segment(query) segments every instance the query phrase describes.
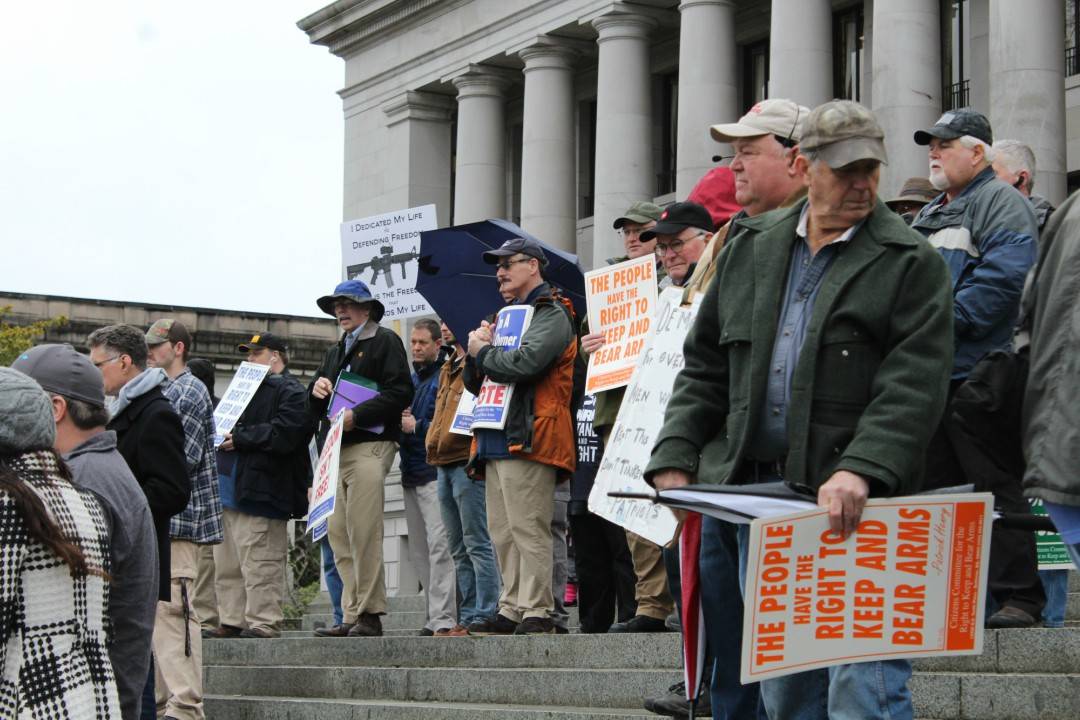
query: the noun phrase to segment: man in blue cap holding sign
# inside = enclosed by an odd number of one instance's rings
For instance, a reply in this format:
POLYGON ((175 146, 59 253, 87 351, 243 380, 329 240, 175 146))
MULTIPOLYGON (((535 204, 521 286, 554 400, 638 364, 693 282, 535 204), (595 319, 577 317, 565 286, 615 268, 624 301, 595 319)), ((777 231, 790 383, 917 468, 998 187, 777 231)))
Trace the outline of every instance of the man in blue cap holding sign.
POLYGON ((324 438, 328 422, 327 413, 337 379, 344 370, 373 383, 379 394, 345 411, 336 507, 328 522, 328 536, 343 583, 342 601, 343 623, 316 631, 321 637, 382 636, 381 616, 387 612, 382 553, 384 482, 397 452, 402 411, 409 407, 414 393, 409 362, 402 341, 395 333, 378 325, 385 308, 362 281, 353 279, 338 284, 332 293, 316 300, 322 311, 335 317, 344 335, 328 350, 309 388, 308 404, 313 417, 321 423, 320 436, 324 438))

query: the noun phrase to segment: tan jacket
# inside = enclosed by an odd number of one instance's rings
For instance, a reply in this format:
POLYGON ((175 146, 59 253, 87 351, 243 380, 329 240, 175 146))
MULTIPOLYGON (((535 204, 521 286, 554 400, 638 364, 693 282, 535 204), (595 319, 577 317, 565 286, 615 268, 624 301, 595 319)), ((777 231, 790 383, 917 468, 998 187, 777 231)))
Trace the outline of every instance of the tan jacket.
POLYGON ((464 357, 456 363, 452 357, 447 359, 440 370, 435 406, 435 412, 426 436, 427 464, 434 466, 442 466, 467 462, 469 458, 471 437, 450 432, 451 427, 464 389, 463 375, 464 357))

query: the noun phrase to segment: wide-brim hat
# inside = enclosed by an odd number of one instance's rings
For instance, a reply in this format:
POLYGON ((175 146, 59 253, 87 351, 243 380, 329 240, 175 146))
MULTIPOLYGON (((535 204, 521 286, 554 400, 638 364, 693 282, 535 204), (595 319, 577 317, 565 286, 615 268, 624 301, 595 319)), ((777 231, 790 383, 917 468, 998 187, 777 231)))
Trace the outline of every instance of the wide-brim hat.
POLYGON ((886 201, 886 205, 892 209, 896 204, 907 202, 927 204, 935 199, 940 193, 927 178, 914 177, 908 179, 904 184, 898 196, 892 198, 886 201))
POLYGON ((335 318, 334 305, 337 300, 346 300, 362 305, 370 305, 370 317, 372 321, 379 322, 385 313, 385 307, 378 299, 374 297, 366 284, 362 280, 353 279, 339 283, 331 294, 317 298, 316 302, 321 311, 335 318))

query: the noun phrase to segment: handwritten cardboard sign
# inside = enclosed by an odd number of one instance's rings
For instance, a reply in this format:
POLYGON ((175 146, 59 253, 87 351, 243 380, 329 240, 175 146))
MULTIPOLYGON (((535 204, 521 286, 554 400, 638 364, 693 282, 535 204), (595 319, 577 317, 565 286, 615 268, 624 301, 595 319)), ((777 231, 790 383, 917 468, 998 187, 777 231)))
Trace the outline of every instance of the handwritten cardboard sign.
POLYGON ((981 653, 993 497, 989 493, 905 497, 868 501, 856 532, 846 540, 829 530, 826 510, 814 509, 778 517, 758 519, 751 524, 746 578, 741 680, 746 683, 827 666, 876 660, 981 653))
POLYGON ((430 306, 415 287, 419 269, 420 232, 437 229, 436 206, 432 204, 346 221, 340 227, 342 250, 342 271, 345 279, 358 278, 368 285, 371 291, 385 306, 385 319, 395 319, 434 314, 430 306))
MULTIPOLYGON (((472 429, 482 428, 501 429, 505 427, 514 385, 495 382, 489 378, 485 378, 476 399, 473 411, 472 429)), ((533 307, 526 305, 510 305, 502 308, 497 315, 492 344, 499 351, 510 351, 520 347, 533 315, 533 307)))
POLYGON ((628 385, 637 359, 644 349, 655 309, 657 297, 657 278, 654 254, 649 254, 638 258, 588 272, 585 276, 590 333, 604 332, 606 345, 590 356, 585 392, 594 393, 628 385))
POLYGON ((263 381, 269 370, 269 366, 243 361, 236 372, 213 414, 215 429, 214 446, 218 448, 224 440, 224 435, 231 431, 263 381))
POLYGON ((669 288, 660 295, 643 352, 639 355, 604 453, 588 503, 590 511, 659 545, 665 545, 672 540, 677 526, 676 518, 670 509, 647 500, 608 497, 608 492, 653 493, 642 477, 654 443, 663 425, 664 412, 677 374, 684 367, 683 343, 696 315, 697 307, 680 307, 682 292, 681 288, 669 288))
POLYGON ((333 514, 336 504, 336 493, 339 475, 340 452, 344 420, 344 412, 339 412, 328 433, 313 475, 312 494, 307 518, 308 530, 312 532, 313 541, 319 540, 326 534, 328 517, 333 514))

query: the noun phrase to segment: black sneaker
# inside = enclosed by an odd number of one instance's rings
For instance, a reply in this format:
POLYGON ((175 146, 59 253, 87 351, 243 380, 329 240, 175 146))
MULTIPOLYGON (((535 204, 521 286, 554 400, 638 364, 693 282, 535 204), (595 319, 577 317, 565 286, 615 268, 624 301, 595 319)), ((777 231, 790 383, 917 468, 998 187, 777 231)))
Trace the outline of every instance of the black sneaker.
POLYGON ((514 632, 515 635, 556 634, 556 629, 554 623, 550 618, 544 617, 527 617, 519 624, 514 632))
POLYGON ((496 614, 486 619, 477 621, 469 625, 467 629, 470 635, 484 636, 501 635, 509 635, 514 634, 519 624, 511 620, 500 614, 496 614))
POLYGON ((430 629, 425 627, 418 632, 418 636, 425 637, 431 637, 435 635, 434 631, 430 629))
POLYGON ((640 633, 671 632, 666 626, 665 620, 642 615, 637 615, 628 621, 613 624, 608 631, 610 633, 640 633))
MULTIPOLYGON (((657 714, 678 718, 689 717, 689 703, 685 695, 685 683, 681 681, 670 687, 665 694, 652 698, 645 698, 644 703, 645 709, 657 714)), ((707 718, 712 716, 710 697, 707 689, 703 688, 695 709, 695 717, 707 718)))

